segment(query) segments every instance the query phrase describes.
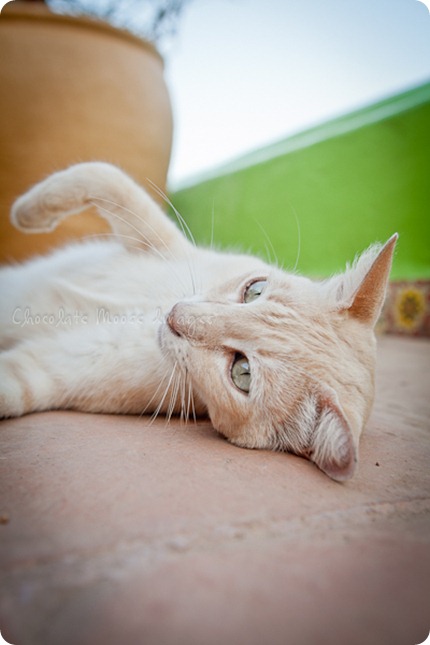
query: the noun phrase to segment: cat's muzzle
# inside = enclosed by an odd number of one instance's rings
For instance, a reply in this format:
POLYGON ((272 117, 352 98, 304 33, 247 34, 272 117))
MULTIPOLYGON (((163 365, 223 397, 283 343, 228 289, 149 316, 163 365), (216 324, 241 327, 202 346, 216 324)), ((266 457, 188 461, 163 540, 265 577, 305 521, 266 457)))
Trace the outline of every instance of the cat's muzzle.
POLYGON ((182 332, 181 328, 180 319, 178 315, 178 304, 176 304, 169 313, 166 318, 167 325, 174 335, 180 337, 182 336, 182 332))

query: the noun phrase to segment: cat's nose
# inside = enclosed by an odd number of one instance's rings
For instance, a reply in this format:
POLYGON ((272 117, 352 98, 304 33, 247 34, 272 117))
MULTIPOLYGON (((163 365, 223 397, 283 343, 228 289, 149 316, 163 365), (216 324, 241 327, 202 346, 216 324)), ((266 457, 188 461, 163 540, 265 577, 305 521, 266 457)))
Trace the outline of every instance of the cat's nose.
POLYGON ((175 335, 180 337, 181 336, 177 314, 176 316, 177 305, 175 305, 171 310, 167 316, 166 321, 170 329, 175 335))
POLYGON ((178 302, 173 307, 166 317, 166 322, 173 334, 184 339, 200 344, 206 342, 212 330, 216 328, 215 322, 216 318, 213 312, 213 306, 198 304, 187 302, 178 302))

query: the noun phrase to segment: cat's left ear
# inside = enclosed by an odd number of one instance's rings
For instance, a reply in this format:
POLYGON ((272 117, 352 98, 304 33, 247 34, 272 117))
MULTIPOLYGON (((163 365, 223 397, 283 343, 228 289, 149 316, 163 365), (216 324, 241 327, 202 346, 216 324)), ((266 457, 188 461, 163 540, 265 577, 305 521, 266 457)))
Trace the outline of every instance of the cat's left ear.
POLYGON ((355 263, 353 267, 340 277, 337 288, 337 296, 338 306, 350 316, 372 326, 376 324, 384 302, 392 261, 395 246, 399 235, 395 233, 382 247, 372 247, 362 254, 355 263))
POLYGON ((331 388, 326 386, 317 393, 311 394, 302 405, 301 412, 303 426, 308 425, 307 432, 307 448, 299 453, 314 463, 331 478, 337 481, 346 481, 354 475, 358 461, 357 450, 350 427, 337 401, 337 397, 331 388))

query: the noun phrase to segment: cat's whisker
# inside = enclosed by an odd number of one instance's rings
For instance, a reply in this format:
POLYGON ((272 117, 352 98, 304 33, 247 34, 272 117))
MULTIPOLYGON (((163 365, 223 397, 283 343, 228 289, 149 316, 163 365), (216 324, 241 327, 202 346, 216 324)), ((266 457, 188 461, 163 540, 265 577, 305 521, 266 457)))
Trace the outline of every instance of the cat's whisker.
POLYGON ((166 422, 169 423, 174 412, 176 406, 179 388, 181 379, 180 374, 176 374, 173 384, 170 399, 169 404, 166 415, 166 422))
POLYGON ((197 421, 196 414, 194 397, 192 381, 189 379, 188 400, 187 421, 189 420, 189 414, 190 402, 191 404, 191 409, 194 423, 198 422, 197 421))
POLYGON ((185 383, 185 379, 181 373, 181 377, 179 379, 177 395, 177 400, 176 402, 178 406, 178 414, 181 421, 183 414, 183 399, 185 383))
POLYGON ((160 400, 159 404, 153 414, 149 423, 151 426, 155 420, 158 416, 164 404, 166 398, 170 390, 172 383, 173 379, 174 379, 177 367, 177 362, 175 362, 168 382, 163 395, 160 400))
POLYGON ((120 209, 126 213, 133 216, 137 221, 141 222, 144 226, 150 230, 174 260, 178 259, 167 244, 163 239, 155 228, 149 224, 144 217, 121 204, 109 199, 96 196, 89 196, 89 198, 95 206, 116 217, 121 221, 132 228, 144 239, 146 239, 141 230, 132 224, 128 220, 121 218, 118 214, 100 206, 95 202, 100 201, 111 204, 113 206, 120 209))
MULTIPOLYGON (((130 237, 130 239, 135 240, 139 243, 144 245, 152 251, 150 252, 156 255, 172 268, 172 273, 179 285, 182 291, 186 294, 186 286, 179 278, 174 268, 173 263, 177 259, 170 249, 163 243, 168 250, 173 260, 170 260, 158 249, 148 242, 142 232, 136 227, 130 224, 130 227, 138 233, 141 239, 130 237)), ((127 224, 129 223, 117 214, 102 206, 96 206, 101 210, 127 224)), ((130 236, 112 232, 100 235, 111 235, 118 238, 127 238, 130 236)), ((120 207, 122 206, 113 202, 111 203, 120 207)), ((139 251, 143 249, 137 247, 139 251)), ((112 200, 104 200, 109 202, 112 200)), ((101 197, 96 199, 102 199, 101 197)))
POLYGON ((89 199, 90 203, 98 209, 107 214, 114 217, 123 223, 129 228, 135 231, 139 235, 139 239, 142 238, 146 244, 147 243, 145 237, 140 229, 129 221, 129 220, 122 217, 117 213, 97 203, 98 202, 104 202, 122 210, 127 214, 131 215, 139 221, 142 221, 147 228, 151 227, 138 215, 129 209, 114 201, 109 199, 90 195, 88 199, 89 199))
MULTIPOLYGON (((152 403, 157 399, 157 395, 162 386, 164 382, 164 378, 162 378, 155 392, 150 399, 142 411, 140 412, 139 417, 144 417, 147 412, 150 408, 152 403)), ((151 417, 152 419, 152 414, 151 417)))
POLYGON ((185 370, 185 376, 181 381, 180 403, 180 421, 182 422, 186 422, 185 398, 185 394, 187 382, 187 375, 185 370))
MULTIPOLYGON (((191 413, 193 409, 194 404, 193 391, 193 387, 192 385, 191 378, 188 378, 187 402, 187 412, 186 416, 187 420, 187 424, 189 422, 191 413)), ((194 417, 194 412, 193 415, 194 417)))
MULTIPOLYGON (((133 249, 140 251, 142 251, 142 245, 148 248, 153 253, 157 255, 165 262, 170 265, 173 265, 158 249, 156 249, 149 243, 134 237, 116 232, 108 232, 104 233, 98 233, 91 235, 87 236, 86 239, 110 238, 114 240, 117 239, 124 239, 134 241, 136 241, 137 244, 133 246, 133 249)), ((114 213, 110 213, 114 216, 117 215, 114 213)), ((129 243, 126 247, 130 248, 129 243)))
MULTIPOLYGON (((140 416, 144 416, 147 411, 155 400, 158 400, 157 396, 162 388, 164 387, 166 379, 168 378, 172 371, 167 367, 163 376, 160 380, 158 385, 154 393, 143 410, 141 411, 140 416)), ((164 363, 164 359, 160 359, 156 367, 157 368, 164 363)))
POLYGON ((191 383, 190 382, 188 371, 189 370, 185 369, 185 374, 183 394, 183 400, 182 400, 184 420, 186 424, 189 419, 190 394, 191 383))
MULTIPOLYGON (((271 253, 270 251, 267 243, 265 243, 264 246, 268 263, 271 264, 272 264, 271 253)), ((275 264, 274 261, 273 264, 275 264)))
POLYGON ((297 231, 297 251, 295 263, 292 272, 296 272, 298 265, 300 257, 301 251, 301 230, 300 223, 297 212, 293 205, 287 200, 292 211, 295 220, 297 231))
POLYGON ((277 268, 281 268, 278 257, 274 248, 272 241, 266 231, 262 225, 258 220, 254 218, 254 222, 259 228, 265 238, 267 242, 265 245, 266 252, 268 261, 270 264, 274 264, 277 268))
MULTIPOLYGON (((196 242, 191 230, 186 221, 165 193, 153 182, 148 177, 147 180, 154 190, 165 202, 173 211, 184 236, 191 242, 194 247, 197 247, 196 242)), ((191 257, 187 254, 187 258, 193 289, 193 296, 197 293, 195 277, 196 273, 191 257)))
POLYGON ((114 240, 118 238, 122 239, 126 239, 129 241, 134 241, 137 243, 133 247, 129 244, 127 244, 128 248, 133 248, 138 251, 142 251, 142 244, 145 244, 146 248, 151 248, 151 244, 143 242, 139 239, 134 237, 123 234, 110 232, 104 233, 96 233, 91 235, 87 235, 85 239, 87 240, 98 239, 106 239, 110 238, 114 240))
POLYGON ((194 247, 198 247, 197 246, 195 239, 190 228, 187 223, 183 217, 176 208, 163 190, 156 185, 153 181, 148 178, 146 178, 148 182, 152 187, 155 191, 165 202, 173 211, 181 227, 183 233, 187 237, 194 247))

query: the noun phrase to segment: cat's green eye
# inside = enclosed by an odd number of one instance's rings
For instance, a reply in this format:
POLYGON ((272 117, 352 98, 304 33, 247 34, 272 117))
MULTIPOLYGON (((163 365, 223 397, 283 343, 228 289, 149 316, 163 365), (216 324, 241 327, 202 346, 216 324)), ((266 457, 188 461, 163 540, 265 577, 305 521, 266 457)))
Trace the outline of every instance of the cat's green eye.
POLYGON ((233 382, 237 388, 246 393, 248 393, 250 388, 251 375, 249 363, 247 358, 243 354, 237 353, 235 356, 231 369, 231 377, 233 382))
POLYGON ((267 282, 266 280, 256 280, 247 286, 244 293, 243 299, 244 303, 249 303, 257 299, 261 294, 263 292, 267 282))

